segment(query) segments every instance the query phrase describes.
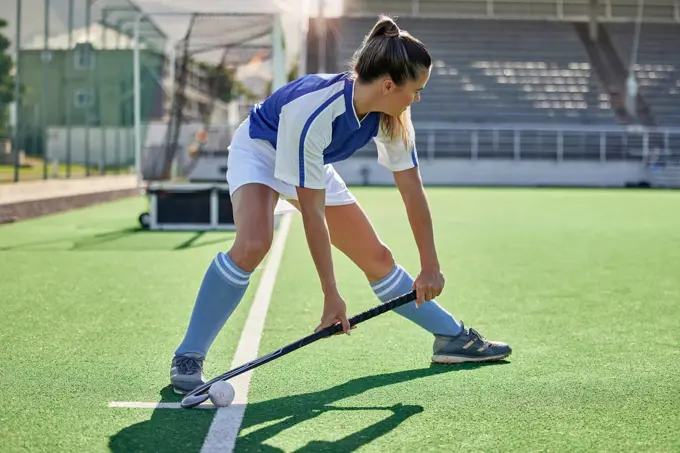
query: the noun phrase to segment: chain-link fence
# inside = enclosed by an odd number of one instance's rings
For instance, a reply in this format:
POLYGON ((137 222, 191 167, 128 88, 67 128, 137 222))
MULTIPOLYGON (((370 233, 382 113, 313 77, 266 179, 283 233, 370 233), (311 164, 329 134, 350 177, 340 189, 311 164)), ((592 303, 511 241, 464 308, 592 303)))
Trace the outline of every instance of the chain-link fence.
MULTIPOLYGON (((8 56, 8 63, 0 57, 0 182, 141 172, 144 179, 166 179, 173 176, 171 169, 185 174, 203 143, 196 138, 195 132, 213 129, 225 131, 243 116, 245 106, 262 98, 271 88, 272 81, 258 77, 235 83, 236 67, 261 60, 273 67, 273 40, 279 18, 278 13, 215 13, 186 11, 195 5, 183 0, 165 2, 184 9, 166 7, 159 11, 144 11, 134 0, 1 0, 0 19, 7 25, 0 28, 0 35, 6 38, 5 49, 0 37, 0 55, 8 56)), ((218 143, 229 143, 221 136, 218 143)))
POLYGON ((235 71, 241 64, 272 60, 276 51, 274 22, 270 15, 241 13, 195 13, 160 13, 155 16, 177 24, 176 28, 184 30, 179 39, 173 40, 169 47, 170 70, 174 73, 169 79, 167 121, 150 124, 142 152, 142 174, 145 180, 165 180, 189 177, 201 158, 213 158, 219 153, 225 161, 231 132, 246 113, 237 107, 240 99, 242 107, 260 99, 271 90, 267 87, 250 89, 236 80, 235 71), (229 109, 230 103, 235 103, 236 109, 229 109))
MULTIPOLYGON (((106 26, 107 16, 138 13, 140 9, 126 0, 3 0, 3 18, 8 25, 1 31, 11 42, 10 53, 14 62, 15 103, 10 116, 11 146, 6 148, 0 170, 0 181, 64 177, 78 177, 111 173, 129 172, 134 163, 133 142, 133 68, 131 55, 132 43, 129 33, 123 33, 106 26)), ((162 74, 164 34, 148 20, 144 25, 148 31, 143 38, 144 56, 149 80, 143 86, 141 95, 145 100, 143 113, 147 119, 160 112, 157 84, 152 79, 162 74)))

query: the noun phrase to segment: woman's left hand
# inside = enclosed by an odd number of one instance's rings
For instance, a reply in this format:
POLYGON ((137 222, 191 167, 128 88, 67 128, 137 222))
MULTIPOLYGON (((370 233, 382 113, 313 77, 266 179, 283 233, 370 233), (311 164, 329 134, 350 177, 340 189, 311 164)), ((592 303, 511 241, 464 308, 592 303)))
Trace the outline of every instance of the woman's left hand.
POLYGON ((417 293, 416 306, 418 307, 426 301, 431 300, 440 295, 445 284, 445 280, 443 275, 438 269, 422 269, 420 273, 413 283, 413 289, 415 289, 417 293))

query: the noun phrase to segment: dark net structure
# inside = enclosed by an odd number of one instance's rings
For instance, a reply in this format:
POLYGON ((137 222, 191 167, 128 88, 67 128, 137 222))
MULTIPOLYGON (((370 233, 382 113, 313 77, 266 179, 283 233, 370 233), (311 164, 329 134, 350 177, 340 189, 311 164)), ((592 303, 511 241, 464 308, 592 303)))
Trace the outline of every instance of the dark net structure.
POLYGON ((147 181, 160 181, 187 177, 201 160, 218 158, 226 156, 231 130, 228 125, 228 113, 227 104, 234 86, 233 77, 236 67, 255 60, 264 61, 272 58, 274 50, 272 35, 275 25, 272 15, 254 14, 216 14, 195 13, 176 19, 178 24, 186 23, 186 33, 170 47, 166 68, 165 102, 167 111, 163 124, 148 125, 145 135, 145 142, 142 152, 142 178, 147 181))

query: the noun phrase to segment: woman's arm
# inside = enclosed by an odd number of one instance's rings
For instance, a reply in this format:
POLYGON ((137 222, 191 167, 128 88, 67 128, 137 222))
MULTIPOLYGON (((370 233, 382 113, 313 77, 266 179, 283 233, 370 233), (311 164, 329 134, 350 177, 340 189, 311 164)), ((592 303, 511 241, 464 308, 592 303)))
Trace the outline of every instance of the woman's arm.
POLYGON ((309 248, 320 278, 322 289, 325 294, 330 294, 337 293, 337 288, 334 274, 331 250, 331 244, 330 237, 325 217, 325 190, 301 188, 297 187, 297 193, 306 236, 309 248))
POLYGON ((414 287, 417 291, 417 297, 416 304, 419 305, 428 300, 432 300, 440 294, 444 285, 444 278, 441 272, 435 245, 433 223, 429 206, 418 167, 415 167, 407 170, 394 172, 394 179, 403 200, 409 221, 419 253, 421 265, 421 272, 414 282, 414 287))
POLYGON ((308 245, 319 276, 324 297, 324 307, 321 320, 315 331, 334 324, 339 321, 343 326, 343 331, 349 334, 350 326, 346 316, 346 305, 339 293, 336 283, 333 266, 330 236, 325 216, 325 189, 312 189, 297 187, 297 195, 308 245))
POLYGON ((421 268, 439 270, 439 263, 436 251, 432 218, 431 213, 418 168, 415 167, 410 169, 398 172, 394 172, 394 179, 401 195, 420 255, 421 268))
POLYGON ((291 107, 291 103, 281 110, 277 135, 274 177, 295 187, 304 225, 307 242, 320 279, 321 286, 324 294, 324 306, 321 321, 316 330, 341 322, 347 334, 350 328, 346 315, 346 307, 337 288, 333 267, 330 236, 325 216, 325 201, 326 175, 324 159, 324 151, 330 143, 332 136, 332 121, 328 121, 329 115, 318 115, 320 107, 314 98, 308 102, 296 102, 295 107, 291 107))

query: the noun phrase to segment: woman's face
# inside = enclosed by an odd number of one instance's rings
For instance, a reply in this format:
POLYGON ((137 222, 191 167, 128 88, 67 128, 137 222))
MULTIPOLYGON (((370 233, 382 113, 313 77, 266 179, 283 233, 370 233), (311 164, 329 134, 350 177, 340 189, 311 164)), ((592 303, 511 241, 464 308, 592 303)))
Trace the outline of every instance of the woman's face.
POLYGON ((408 81, 404 85, 400 86, 396 85, 390 78, 386 79, 383 84, 384 105, 383 112, 392 116, 400 116, 412 103, 420 101, 420 93, 424 88, 430 78, 431 68, 421 72, 417 79, 408 81))

